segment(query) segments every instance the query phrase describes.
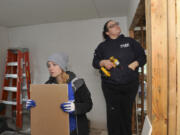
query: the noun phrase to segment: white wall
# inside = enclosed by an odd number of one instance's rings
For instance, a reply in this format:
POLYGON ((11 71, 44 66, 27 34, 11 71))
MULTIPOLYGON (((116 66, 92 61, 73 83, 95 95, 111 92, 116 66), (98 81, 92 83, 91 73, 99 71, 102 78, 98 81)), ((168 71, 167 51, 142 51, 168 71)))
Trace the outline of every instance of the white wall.
POLYGON ((119 18, 110 18, 96 19, 80 21, 66 22, 60 23, 44 24, 25 27, 21 27, 13 28, 9 29, 9 37, 10 45, 14 47, 26 47, 30 49, 31 68, 31 72, 33 83, 43 83, 47 80, 49 76, 46 64, 47 57, 51 54, 55 52, 66 52, 70 57, 70 64, 71 70, 75 72, 78 76, 84 78, 89 89, 92 95, 94 105, 92 111, 87 114, 92 123, 92 127, 99 128, 106 128, 106 118, 105 103, 103 95, 101 89, 100 77, 99 72, 92 68, 92 62, 94 50, 97 46, 102 40, 102 29, 105 22, 110 19, 114 19, 120 22, 121 29, 126 36, 128 32, 127 29, 127 21, 126 17, 121 17, 119 18))
MULTIPOLYGON (((3 82, 4 71, 5 67, 6 53, 6 49, 7 49, 9 45, 8 42, 8 29, 4 27, 0 27, 0 91, 1 91, 3 82)), ((1 92, 0 93, 1 96, 1 92)))
POLYGON ((141 0, 129 0, 129 10, 127 18, 127 24, 128 30, 133 20, 134 16, 136 12, 136 10, 140 1, 141 0))

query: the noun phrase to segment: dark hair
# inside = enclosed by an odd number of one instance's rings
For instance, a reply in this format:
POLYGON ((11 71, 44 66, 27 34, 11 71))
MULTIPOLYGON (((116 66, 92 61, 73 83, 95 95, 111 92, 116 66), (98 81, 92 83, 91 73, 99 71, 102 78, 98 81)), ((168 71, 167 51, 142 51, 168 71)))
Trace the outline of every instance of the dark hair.
POLYGON ((103 34, 103 38, 106 39, 107 39, 110 37, 105 33, 109 31, 108 30, 107 26, 110 21, 111 21, 113 20, 108 20, 104 25, 103 29, 103 33, 101 34, 103 34))

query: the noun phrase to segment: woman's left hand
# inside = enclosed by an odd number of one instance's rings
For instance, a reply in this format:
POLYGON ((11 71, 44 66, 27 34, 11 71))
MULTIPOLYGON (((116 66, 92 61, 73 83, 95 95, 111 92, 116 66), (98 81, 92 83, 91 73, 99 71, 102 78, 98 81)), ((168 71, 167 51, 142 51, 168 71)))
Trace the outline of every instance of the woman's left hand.
POLYGON ((134 71, 139 65, 138 61, 135 61, 133 62, 128 65, 128 67, 134 71))
POLYGON ((65 112, 69 113, 73 113, 75 110, 75 105, 73 101, 67 101, 69 102, 65 102, 60 105, 61 109, 65 112))

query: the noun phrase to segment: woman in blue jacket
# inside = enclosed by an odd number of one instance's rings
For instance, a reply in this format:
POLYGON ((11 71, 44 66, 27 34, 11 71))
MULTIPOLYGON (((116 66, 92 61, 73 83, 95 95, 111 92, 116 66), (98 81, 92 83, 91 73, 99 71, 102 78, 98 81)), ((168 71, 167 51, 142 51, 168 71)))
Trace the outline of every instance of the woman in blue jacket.
MULTIPOLYGON (((68 95, 69 101, 68 101, 64 103, 60 103, 60 107, 64 112, 69 113, 70 133, 70 135, 88 135, 89 131, 88 120, 86 116, 86 113, 90 111, 92 107, 92 102, 90 93, 83 79, 77 78, 75 74, 73 72, 67 71, 68 60, 68 56, 63 53, 55 53, 48 58, 47 62, 47 66, 50 74, 50 78, 49 79, 45 84, 64 84, 64 83, 68 84, 68 95)), ((26 103, 26 108, 29 109, 36 106, 35 101, 30 99, 26 103)))

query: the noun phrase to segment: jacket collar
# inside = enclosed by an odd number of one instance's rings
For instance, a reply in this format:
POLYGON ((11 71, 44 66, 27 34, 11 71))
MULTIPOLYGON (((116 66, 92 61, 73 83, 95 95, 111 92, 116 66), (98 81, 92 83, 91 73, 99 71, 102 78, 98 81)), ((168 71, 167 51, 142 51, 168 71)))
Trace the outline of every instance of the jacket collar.
MULTIPOLYGON (((69 80, 68 78, 67 83, 71 82, 76 76, 75 73, 74 73, 70 71, 66 71, 66 72, 69 76, 69 80)), ((55 77, 49 77, 49 81, 54 83, 57 84, 57 81, 55 77)))

